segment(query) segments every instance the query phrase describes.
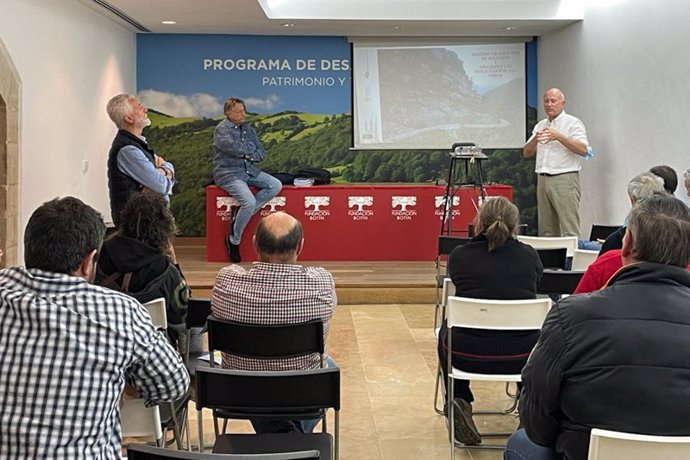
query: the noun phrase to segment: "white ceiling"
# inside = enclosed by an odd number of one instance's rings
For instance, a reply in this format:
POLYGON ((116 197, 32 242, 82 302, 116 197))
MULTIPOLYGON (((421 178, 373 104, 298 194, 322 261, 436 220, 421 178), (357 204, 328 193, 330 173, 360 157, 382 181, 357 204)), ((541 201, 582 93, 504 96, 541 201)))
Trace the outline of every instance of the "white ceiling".
POLYGON ((538 36, 582 19, 582 13, 572 8, 574 0, 264 0, 79 0, 107 16, 140 32, 115 14, 120 12, 148 31, 156 33, 198 33, 221 34, 371 36, 416 36, 439 37, 466 36, 513 36, 526 37, 538 36), (164 20, 175 20, 177 25, 160 24, 164 20), (110 6, 115 12, 109 11, 110 6))

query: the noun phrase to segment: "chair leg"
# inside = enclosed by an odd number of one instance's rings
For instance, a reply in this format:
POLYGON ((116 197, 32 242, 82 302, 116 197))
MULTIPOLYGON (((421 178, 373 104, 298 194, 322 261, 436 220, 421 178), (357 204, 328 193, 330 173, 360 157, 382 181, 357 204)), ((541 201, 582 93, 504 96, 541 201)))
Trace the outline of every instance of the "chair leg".
POLYGON ((216 415, 215 414, 215 410, 213 416, 214 431, 216 438, 219 436, 218 420, 216 415))
MULTIPOLYGON (((334 460, 339 460, 339 432, 340 428, 339 417, 339 411, 335 411, 334 418, 334 460)), ((325 422, 325 416, 324 419, 325 422)))
POLYGON ((454 433, 455 429, 454 425, 453 406, 452 408, 453 399, 450 395, 454 395, 454 382, 452 378, 449 378, 447 387, 448 394, 446 408, 447 406, 447 417, 449 429, 449 437, 451 453, 450 460, 455 460, 455 448, 456 444, 455 442, 454 433))
POLYGON ((198 434, 198 438, 199 452, 202 453, 204 452, 204 448, 203 427, 202 412, 201 410, 197 410, 198 423, 197 424, 198 434))
MULTIPOLYGON (((439 390, 444 391, 440 386, 440 381, 442 373, 441 371, 440 364, 437 364, 436 380, 435 384, 434 397, 434 408, 435 412, 439 415, 446 415, 443 408, 439 409, 438 404, 439 394, 439 390)), ((443 396, 445 397, 445 393, 443 396)))
POLYGON ((190 434, 191 428, 189 418, 189 409, 187 409, 185 416, 185 428, 186 437, 187 451, 190 452, 192 451, 191 442, 191 438, 190 434))
POLYGON ((225 434, 227 430, 228 420, 226 417, 223 421, 222 434, 225 434))

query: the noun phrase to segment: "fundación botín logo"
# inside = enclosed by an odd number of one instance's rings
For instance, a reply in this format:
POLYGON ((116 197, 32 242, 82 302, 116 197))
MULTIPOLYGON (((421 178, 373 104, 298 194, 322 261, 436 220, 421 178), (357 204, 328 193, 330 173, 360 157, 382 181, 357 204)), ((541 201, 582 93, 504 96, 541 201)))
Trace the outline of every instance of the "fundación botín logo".
MULTIPOLYGON (((439 217, 439 219, 443 219, 443 216, 446 196, 435 196, 435 215, 439 217)), ((460 209, 456 209, 460 203, 460 197, 456 196, 452 196, 452 203, 451 207, 452 211, 452 219, 460 215, 460 209)))
POLYGON ((304 198, 305 216, 309 218, 310 221, 316 221, 325 220, 326 217, 330 216, 330 210, 326 209, 321 209, 321 207, 327 207, 330 203, 330 196, 305 196, 304 198), (312 207, 314 209, 308 209, 312 207))
POLYGON ((391 215, 395 217, 398 221, 407 220, 412 220, 413 217, 417 215, 417 211, 414 209, 408 209, 408 207, 416 206, 417 202, 417 196, 392 196, 392 200, 391 207, 392 205, 391 215), (400 206, 400 209, 394 209, 400 206))
POLYGON ((373 196, 349 196, 348 199, 348 214, 352 219, 354 221, 365 221, 369 219, 369 217, 374 215, 374 211, 371 209, 364 209, 365 206, 373 206, 374 198, 373 196))
POLYGON ((217 196, 216 199, 216 217, 218 217, 223 221, 227 221, 231 219, 231 207, 239 207, 239 202, 232 197, 228 196, 217 196))
POLYGON ((286 207, 286 197, 282 196, 276 196, 263 205, 260 212, 260 216, 264 217, 277 211, 276 207, 280 206, 281 207, 286 207))

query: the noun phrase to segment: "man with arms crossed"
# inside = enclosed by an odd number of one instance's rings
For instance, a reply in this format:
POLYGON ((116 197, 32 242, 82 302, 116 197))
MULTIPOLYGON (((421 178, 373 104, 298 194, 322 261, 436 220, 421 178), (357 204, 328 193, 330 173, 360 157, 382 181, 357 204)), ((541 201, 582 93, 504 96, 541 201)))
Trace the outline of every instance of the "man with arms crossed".
MULTIPOLYGON (((262 218, 257 226, 254 244, 260 260, 248 271, 238 265, 230 265, 220 270, 215 283, 211 300, 212 314, 219 318, 242 323, 268 325, 296 324, 318 319, 323 320, 325 344, 337 300, 333 277, 328 271, 319 267, 303 267, 297 263, 297 258, 303 247, 304 242, 301 224, 293 217, 281 211, 262 218)), ((223 367, 245 370, 289 370, 316 369, 320 367, 321 357, 316 354, 296 358, 255 360, 231 355, 223 355, 223 367)), ((283 420, 273 421, 251 420, 256 432, 269 432, 290 431, 311 432, 319 420, 283 420)), ((334 366, 333 362, 327 357, 328 366, 334 366)))
POLYGON ((525 428, 514 433, 509 440, 504 458, 508 460, 545 459, 586 460, 591 428, 655 435, 690 436, 690 425, 686 422, 690 407, 690 277, 687 268, 690 258, 690 210, 678 199, 664 194, 651 197, 634 207, 631 212, 621 254, 624 266, 609 281, 604 289, 592 293, 571 296, 554 305, 546 317, 539 340, 522 373, 523 387, 520 398, 520 418, 525 428))
POLYGON ((118 227, 120 214, 130 196, 135 192, 146 191, 161 194, 168 203, 175 182, 174 177, 175 171, 173 165, 159 156, 150 148, 142 135, 143 129, 151 124, 147 114, 148 109, 134 96, 129 94, 121 94, 112 98, 107 105, 107 113, 118 129, 116 136, 113 141, 108 158, 108 184, 110 196, 111 213, 114 225, 118 227))
POLYGON ((579 172, 583 158, 590 158, 591 154, 584 125, 579 119, 564 112, 565 97, 559 89, 553 87, 545 93, 543 103, 547 118, 540 121, 534 128, 532 135, 523 148, 524 158, 530 158, 536 155, 538 221, 538 236, 579 236, 580 231, 579 214, 580 190, 579 172))
POLYGON ((231 98, 224 103, 224 113, 226 117, 215 128, 213 139, 214 161, 214 182, 239 202, 239 210, 230 224, 229 233, 224 241, 231 261, 235 263, 242 262, 239 247, 243 232, 250 219, 259 209, 280 192, 282 185, 278 179, 260 170, 255 164, 265 158, 266 153, 256 132, 246 120, 246 112, 244 103, 241 99, 231 98), (249 186, 260 189, 256 195, 250 191, 249 186))
POLYGON ((157 331, 144 307, 127 295, 90 284, 94 280, 96 262, 106 228, 99 213, 75 198, 67 197, 46 202, 32 214, 25 231, 25 266, 0 270, 0 433, 0 457, 5 458, 79 459, 121 459, 120 401, 125 385, 132 386, 149 405, 178 399, 184 395, 189 385, 189 377, 180 357, 161 332, 157 331))

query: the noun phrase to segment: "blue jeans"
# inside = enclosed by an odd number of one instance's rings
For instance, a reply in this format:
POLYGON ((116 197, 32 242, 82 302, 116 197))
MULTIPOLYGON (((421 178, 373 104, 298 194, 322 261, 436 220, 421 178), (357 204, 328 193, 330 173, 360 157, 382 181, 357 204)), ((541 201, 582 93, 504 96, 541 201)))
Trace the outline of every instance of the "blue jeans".
POLYGON ((282 185, 279 180, 267 173, 262 171, 255 177, 251 177, 246 181, 237 178, 227 177, 223 177, 215 178, 216 185, 220 187, 239 202, 240 206, 238 211, 233 221, 231 221, 230 241, 232 244, 239 245, 245 228, 253 215, 263 206, 280 192, 282 185), (251 186, 258 188, 259 191, 255 196, 248 187, 251 186))
MULTIPOLYGON (((303 433, 311 433, 321 419, 300 419, 296 420, 276 419, 249 419, 254 429, 257 434, 268 433, 298 432, 303 433)), ((324 364, 325 368, 333 368, 338 366, 333 359, 328 355, 324 364)))
POLYGON ((600 251, 602 246, 602 244, 598 242, 594 241, 582 240, 578 240, 578 249, 583 250, 589 250, 600 251))
POLYGON ((553 449, 537 445, 528 438, 524 429, 520 429, 511 435, 508 440, 504 454, 504 460, 561 460, 564 458, 553 449))

